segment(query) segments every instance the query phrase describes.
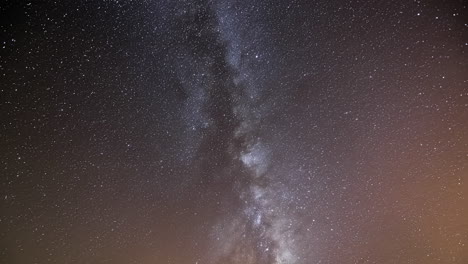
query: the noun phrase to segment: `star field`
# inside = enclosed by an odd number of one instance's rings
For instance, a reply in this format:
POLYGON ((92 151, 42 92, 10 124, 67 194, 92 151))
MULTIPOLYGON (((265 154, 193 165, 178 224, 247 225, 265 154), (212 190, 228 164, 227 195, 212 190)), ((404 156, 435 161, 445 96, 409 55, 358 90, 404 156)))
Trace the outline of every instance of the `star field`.
POLYGON ((462 1, 359 1, 183 0, 9 1, 0 4, 0 263, 237 264, 388 263, 468 263, 468 6, 462 1))

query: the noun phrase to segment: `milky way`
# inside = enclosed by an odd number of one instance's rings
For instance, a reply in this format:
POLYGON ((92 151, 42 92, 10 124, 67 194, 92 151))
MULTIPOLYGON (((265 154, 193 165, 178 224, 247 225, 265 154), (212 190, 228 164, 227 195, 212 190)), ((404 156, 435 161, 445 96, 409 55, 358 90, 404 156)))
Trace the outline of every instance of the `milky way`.
POLYGON ((9 1, 1 5, 0 96, 0 166, 1 176, 0 263, 45 263, 300 264, 323 263, 468 263, 468 55, 467 5, 459 1, 242 1, 238 0, 186 1, 9 1))

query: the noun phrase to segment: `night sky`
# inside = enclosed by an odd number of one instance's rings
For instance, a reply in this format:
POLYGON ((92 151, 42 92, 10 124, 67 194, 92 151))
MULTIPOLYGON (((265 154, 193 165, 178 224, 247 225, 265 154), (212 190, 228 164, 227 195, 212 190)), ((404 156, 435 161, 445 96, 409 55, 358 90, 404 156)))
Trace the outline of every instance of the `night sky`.
POLYGON ((399 264, 468 263, 468 18, 468 9, 465 1, 429 1, 221 0, 201 1, 151 0, 35 1, 3 0, 0 9, 0 263, 223 264, 289 264, 394 263, 399 264))

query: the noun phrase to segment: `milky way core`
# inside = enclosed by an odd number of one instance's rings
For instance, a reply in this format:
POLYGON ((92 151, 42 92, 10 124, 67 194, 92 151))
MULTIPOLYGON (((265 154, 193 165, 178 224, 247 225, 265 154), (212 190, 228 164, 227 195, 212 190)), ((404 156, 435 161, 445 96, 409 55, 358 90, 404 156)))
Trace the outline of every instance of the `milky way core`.
POLYGON ((467 264, 468 258, 468 7, 463 1, 191 0, 119 0, 35 1, 8 0, 0 5, 0 199, 0 263, 225 264, 335 264, 350 263, 467 264))

